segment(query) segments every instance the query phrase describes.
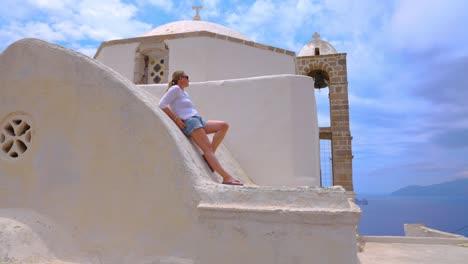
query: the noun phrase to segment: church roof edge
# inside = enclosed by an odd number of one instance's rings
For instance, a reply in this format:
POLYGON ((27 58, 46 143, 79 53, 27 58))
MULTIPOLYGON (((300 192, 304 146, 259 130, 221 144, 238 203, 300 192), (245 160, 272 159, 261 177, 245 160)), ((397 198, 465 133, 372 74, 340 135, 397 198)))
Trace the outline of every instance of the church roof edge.
POLYGON ((93 58, 96 59, 99 55, 101 51, 104 47, 111 46, 118 44, 123 44, 137 42, 152 41, 156 40, 163 41, 167 40, 184 38, 197 37, 207 37, 224 40, 257 48, 291 56, 296 56, 296 53, 292 51, 284 49, 266 45, 252 41, 215 33, 207 31, 199 31, 197 32, 179 33, 163 35, 159 35, 143 36, 131 38, 123 39, 111 40, 102 42, 93 58))

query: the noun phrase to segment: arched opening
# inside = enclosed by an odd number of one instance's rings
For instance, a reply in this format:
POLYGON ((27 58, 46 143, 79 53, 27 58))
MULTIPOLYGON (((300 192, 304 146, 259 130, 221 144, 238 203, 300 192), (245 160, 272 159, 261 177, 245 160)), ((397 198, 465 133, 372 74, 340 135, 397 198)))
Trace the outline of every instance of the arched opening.
POLYGON ((320 168, 321 186, 326 187, 333 186, 333 174, 332 149, 331 132, 330 128, 331 124, 330 117, 330 108, 329 93, 327 90, 323 91, 321 89, 328 87, 330 78, 328 73, 326 71, 319 69, 310 70, 307 75, 314 79, 315 96, 318 116, 318 124, 320 128, 320 168))
POLYGON ((333 186, 333 170, 332 151, 332 147, 331 126, 329 93, 326 89, 322 90, 318 89, 315 89, 315 95, 318 117, 319 134, 320 150, 320 169, 321 186, 326 187, 333 186))
POLYGON ((162 42, 152 43, 142 44, 140 47, 140 52, 142 56, 143 68, 141 74, 141 79, 138 83, 145 84, 155 84, 166 83, 168 82, 169 60, 169 53, 168 46, 162 42))
POLYGON ((332 156, 331 143, 332 143, 330 139, 320 139, 320 172, 321 186, 324 187, 328 187, 333 186, 333 173, 332 156))
POLYGON ((329 75, 327 72, 319 69, 317 69, 309 72, 308 76, 312 77, 314 80, 314 87, 318 89, 322 89, 323 88, 328 87, 329 81, 330 80, 329 75))

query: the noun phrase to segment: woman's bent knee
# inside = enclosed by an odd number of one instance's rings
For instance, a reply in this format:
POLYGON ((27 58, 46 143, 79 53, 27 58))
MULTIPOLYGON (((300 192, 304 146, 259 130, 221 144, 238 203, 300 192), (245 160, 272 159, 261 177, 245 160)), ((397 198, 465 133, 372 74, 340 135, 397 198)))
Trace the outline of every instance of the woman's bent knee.
POLYGON ((229 128, 229 124, 227 122, 223 122, 221 128, 223 130, 228 130, 229 128))

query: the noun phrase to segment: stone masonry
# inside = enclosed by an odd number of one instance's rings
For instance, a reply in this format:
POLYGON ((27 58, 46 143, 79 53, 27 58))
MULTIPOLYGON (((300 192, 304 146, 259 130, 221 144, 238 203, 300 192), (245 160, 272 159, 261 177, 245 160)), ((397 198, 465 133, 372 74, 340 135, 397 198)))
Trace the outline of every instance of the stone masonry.
POLYGON ((327 139, 331 140, 332 150, 332 159, 333 185, 341 185, 348 191, 353 191, 352 166, 352 159, 353 159, 351 142, 352 138, 350 131, 347 72, 346 57, 346 53, 339 53, 323 55, 296 57, 296 67, 297 74, 306 75, 310 76, 312 71, 317 70, 321 70, 327 73, 329 77, 328 84, 329 89, 330 111, 330 127, 320 127, 320 139, 327 139))

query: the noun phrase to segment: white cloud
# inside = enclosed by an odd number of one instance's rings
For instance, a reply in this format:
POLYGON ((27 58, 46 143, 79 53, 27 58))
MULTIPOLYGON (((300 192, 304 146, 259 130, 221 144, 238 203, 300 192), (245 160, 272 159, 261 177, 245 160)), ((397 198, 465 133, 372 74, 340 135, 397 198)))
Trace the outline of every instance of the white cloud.
POLYGON ((314 26, 315 30, 322 34, 322 39, 330 42, 336 48, 338 52, 346 52, 348 55, 348 75, 350 79, 358 77, 373 80, 384 78, 384 70, 386 66, 386 33, 390 18, 392 6, 390 1, 358 0, 324 0, 321 9, 315 16, 310 16, 314 21, 314 26))
POLYGON ((6 21, 14 19, 21 19, 28 18, 34 10, 34 6, 32 6, 28 1, 24 2, 16 0, 2 0, 0 7, 0 21, 6 21))
POLYGON ((220 16, 221 15, 220 6, 220 0, 204 0, 200 3, 203 7, 202 11, 200 13, 201 19, 204 20, 208 20, 211 18, 216 18, 220 16))
POLYGON ((71 2, 68 0, 28 0, 28 2, 35 6, 39 8, 54 10, 59 10, 64 8, 66 4, 68 4, 71 2))
POLYGON ((0 29, 0 39, 5 41, 6 39, 6 44, 10 44, 13 42, 22 38, 29 37, 42 39, 47 41, 52 42, 62 41, 66 39, 64 34, 58 32, 50 25, 46 23, 40 22, 29 22, 23 25, 14 23, 0 29))
POLYGON ((97 50, 97 48, 96 46, 84 45, 84 46, 77 44, 75 44, 71 46, 71 48, 87 56, 92 58, 95 54, 97 50))
POLYGON ((115 38, 132 37, 137 36, 150 29, 152 27, 148 24, 140 21, 136 19, 137 9, 134 5, 125 4, 118 0, 113 0, 99 1, 97 5, 95 0, 85 0, 80 3, 78 8, 76 11, 74 22, 78 25, 80 30, 84 30, 86 34, 94 40, 106 40, 110 38, 115 38))
POLYGON ((228 26, 233 28, 250 37, 257 42, 284 48, 298 52, 306 43, 299 42, 296 38, 297 34, 304 34, 312 35, 313 31, 309 26, 314 19, 314 15, 321 9, 321 6, 309 0, 288 0, 284 1, 258 0, 250 5, 239 5, 236 10, 229 12, 224 16, 228 26))
POLYGON ((404 96, 400 96, 397 94, 390 94, 382 96, 361 96, 350 92, 348 96, 349 100, 349 104, 354 107, 358 107, 368 109, 372 109, 375 111, 381 111, 394 114, 399 114, 410 113, 419 114, 422 113, 418 111, 424 103, 422 100, 418 101, 413 98, 408 98, 404 96), (393 103, 398 101, 398 104, 393 103))
POLYGON ((242 32, 248 33, 252 33, 257 30, 261 29, 260 26, 267 26, 271 20, 274 16, 276 9, 272 1, 268 0, 256 0, 252 6, 246 7, 240 7, 236 12, 228 14, 227 21, 231 26, 233 26, 242 32))
POLYGON ((84 39, 85 37, 84 32, 79 29, 78 25, 74 23, 71 21, 64 21, 52 25, 57 32, 63 32, 63 34, 67 36, 69 39, 73 40, 77 40, 84 39))
POLYGON ((191 7, 201 5, 202 9, 199 12, 202 21, 213 21, 217 19, 222 16, 222 12, 221 7, 222 9, 221 1, 217 0, 203 0, 199 1, 193 0, 184 0, 182 1, 178 1, 176 6, 173 8, 178 11, 175 13, 179 20, 192 20, 195 15, 196 15, 196 11, 191 7))
POLYGON ((137 0, 136 3, 143 8, 146 8, 146 6, 153 6, 158 8, 167 12, 169 12, 173 10, 174 5, 172 0, 137 0))
POLYGON ((342 35, 344 34, 352 36, 356 39, 376 32, 375 30, 371 30, 381 27, 382 23, 386 18, 386 14, 388 14, 388 4, 384 1, 362 0, 325 0, 323 3, 323 12, 318 13, 320 21, 319 23, 321 27, 326 33, 334 35, 342 35))
POLYGON ((416 0, 400 0, 392 18, 390 32, 392 41, 396 48, 403 49, 413 52, 419 52, 423 53, 436 47, 441 49, 446 48, 465 48, 468 40, 468 35, 464 26, 468 21, 468 17, 465 12, 468 8, 468 3, 464 0, 452 0, 447 2, 436 0, 426 0, 423 2, 416 0))
MULTIPOLYGON (((30 1, 29 4, 35 7, 34 11, 29 12, 36 14, 31 16, 27 20, 19 19, 15 19, 0 28, 0 43, 8 44, 21 38, 30 37, 34 37, 53 42, 61 41, 66 42, 89 41, 102 41, 121 38, 139 36, 150 29, 152 26, 137 19, 137 8, 131 4, 126 4, 118 0, 103 0, 99 1, 89 0, 84 0, 75 2, 70 0, 58 1, 60 2, 40 0, 42 1, 30 1)), ((0 50, 5 47, 0 46, 0 50)))
POLYGON ((321 112, 318 112, 318 123, 319 127, 329 127, 330 125, 330 118, 329 114, 321 112))
POLYGON ((385 29, 389 23, 391 14, 390 5, 387 1, 355 0, 327 0, 319 2, 308 0, 287 0, 283 1, 263 0, 258 0, 249 5, 239 5, 237 9, 226 14, 225 20, 229 27, 233 28, 250 37, 255 41, 291 50, 298 53, 303 46, 312 39, 313 33, 317 31, 322 34, 322 39, 331 42, 338 51, 348 53, 348 68, 349 76, 359 76, 365 73, 366 78, 373 79, 380 79, 384 77, 381 69, 385 64, 385 29))

